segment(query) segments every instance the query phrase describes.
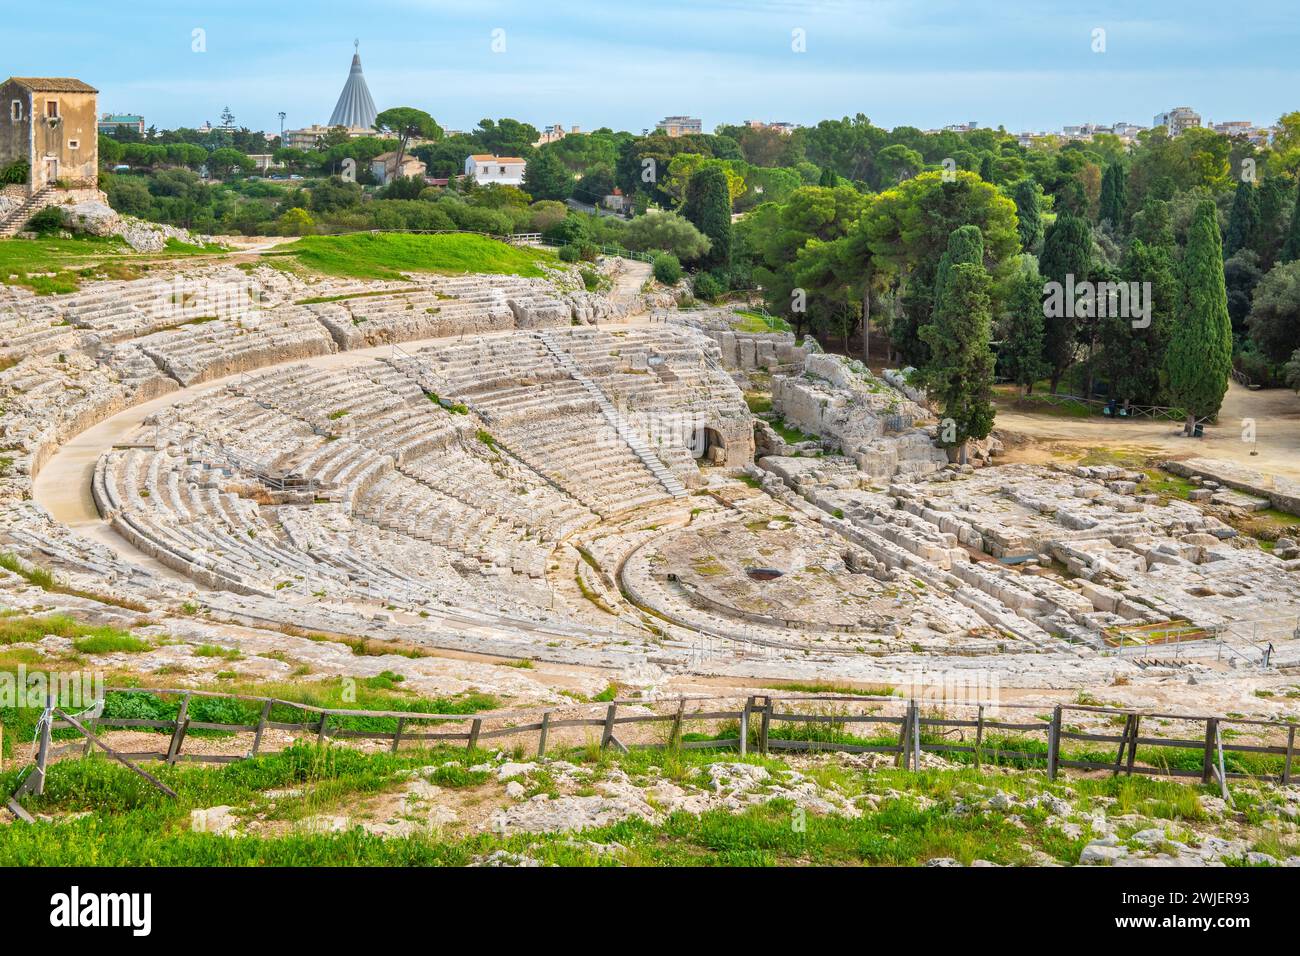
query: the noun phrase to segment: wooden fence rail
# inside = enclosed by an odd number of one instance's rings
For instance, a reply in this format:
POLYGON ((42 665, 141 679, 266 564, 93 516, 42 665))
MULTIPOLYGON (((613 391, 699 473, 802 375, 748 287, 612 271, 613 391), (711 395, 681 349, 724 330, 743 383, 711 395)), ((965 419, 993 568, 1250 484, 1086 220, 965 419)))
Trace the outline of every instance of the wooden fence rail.
POLYGON ((555 708, 461 714, 335 709, 278 699, 183 689, 108 688, 105 694, 138 694, 180 698, 176 716, 170 720, 104 716, 104 699, 78 719, 50 705, 42 722, 34 770, 8 803, 17 815, 16 797, 25 792, 41 793, 49 758, 76 751, 88 756, 97 746, 151 781, 132 761, 229 763, 258 756, 267 729, 309 734, 323 745, 334 739, 387 740, 393 753, 403 744, 454 743, 473 749, 489 740, 536 735, 538 756, 545 755, 550 735, 565 728, 599 728, 601 749, 737 749, 742 754, 788 751, 892 754, 899 769, 921 769, 923 753, 968 754, 975 768, 990 760, 1010 760, 1040 767, 1054 780, 1062 768, 1118 773, 1193 778, 1207 784, 1216 781, 1227 798, 1227 780, 1249 778, 1292 782, 1297 724, 1255 718, 1155 713, 1074 704, 1054 706, 1049 719, 1042 719, 1040 705, 985 702, 936 702, 853 695, 750 696, 739 709, 686 710, 687 701, 703 706, 726 697, 674 698, 671 712, 629 713, 620 707, 646 707, 655 701, 614 700, 596 717, 556 717, 555 708), (194 699, 215 698, 261 705, 256 723, 240 724, 193 720, 190 715, 194 699), (240 754, 183 753, 190 732, 196 730, 254 734, 250 750, 240 754), (111 749, 100 736, 107 729, 139 729, 169 732, 155 751, 121 752, 111 749), (1194 738, 1165 738, 1141 734, 1144 719, 1205 724, 1205 735, 1194 738), (1140 747, 1196 750, 1202 755, 1197 769, 1171 766, 1165 760, 1139 760, 1140 747), (1124 720, 1120 734, 1073 730, 1064 720, 1071 712, 1124 720), (1223 740, 1224 724, 1274 731, 1286 744, 1249 744, 1223 740), (1226 759, 1236 754, 1281 758, 1279 773, 1226 771, 1226 759), (667 731, 663 741, 626 744, 617 736, 622 727, 663 724, 667 731), (902 713, 802 712, 791 708, 850 704, 874 706, 901 705, 902 713), (685 723, 736 722, 735 733, 684 740, 685 723), (1067 741, 1117 747, 1114 760, 1085 759, 1062 749, 1067 741), (393 730, 349 728, 342 722, 357 718, 385 718, 396 722, 393 730), (51 733, 70 727, 86 738, 54 747, 51 733), (299 710, 309 719, 297 721, 271 720, 275 707, 299 710), (991 746, 989 731, 1014 734, 991 746), (876 730, 876 736, 855 736, 849 729, 876 730), (463 725, 461 730, 434 729, 451 721, 463 725), (1026 711, 1038 712, 1035 720, 1013 719, 1026 711), (964 711, 965 716, 947 714, 949 707, 964 711), (1041 738, 1042 750, 1030 745, 1041 738))

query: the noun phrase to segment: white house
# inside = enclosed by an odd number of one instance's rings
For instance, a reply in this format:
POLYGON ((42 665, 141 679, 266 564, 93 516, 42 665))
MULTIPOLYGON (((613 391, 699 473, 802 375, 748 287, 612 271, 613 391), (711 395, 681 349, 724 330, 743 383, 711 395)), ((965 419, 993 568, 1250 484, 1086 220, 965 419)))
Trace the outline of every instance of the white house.
POLYGON ((526 161, 518 157, 502 157, 486 154, 475 154, 467 157, 464 168, 464 175, 471 177, 480 185, 495 184, 519 187, 523 184, 526 165, 526 161))

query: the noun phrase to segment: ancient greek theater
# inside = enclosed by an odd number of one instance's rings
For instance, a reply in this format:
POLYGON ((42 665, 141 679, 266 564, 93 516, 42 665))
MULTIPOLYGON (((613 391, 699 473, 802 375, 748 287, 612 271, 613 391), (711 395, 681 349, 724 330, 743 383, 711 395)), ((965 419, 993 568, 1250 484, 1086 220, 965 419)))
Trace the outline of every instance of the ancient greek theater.
MULTIPOLYGON (((787 333, 738 331, 732 308, 678 309, 635 260, 606 259, 607 290, 589 293, 571 267, 547 267, 545 277, 416 274, 397 281, 345 280, 293 272, 253 253, 238 261, 160 265, 136 281, 90 281, 74 294, 39 296, 15 287, 0 288, 4 460, 0 535, 22 567, 50 568, 71 589, 188 620, 197 635, 223 624, 391 640, 442 651, 582 668, 647 689, 709 680, 913 684, 934 673, 979 672, 1008 688, 1092 688, 1122 683, 1130 694, 1168 703, 1231 698, 1243 677, 1256 682, 1300 663, 1300 551, 1291 539, 1261 543, 1238 528, 1272 501, 1211 478, 1213 462, 1180 466, 1191 481, 1117 463, 1025 462, 994 436, 958 465, 934 442, 939 419, 899 371, 877 371, 787 333)), ((52 599, 5 570, 8 603, 36 610, 52 599)))

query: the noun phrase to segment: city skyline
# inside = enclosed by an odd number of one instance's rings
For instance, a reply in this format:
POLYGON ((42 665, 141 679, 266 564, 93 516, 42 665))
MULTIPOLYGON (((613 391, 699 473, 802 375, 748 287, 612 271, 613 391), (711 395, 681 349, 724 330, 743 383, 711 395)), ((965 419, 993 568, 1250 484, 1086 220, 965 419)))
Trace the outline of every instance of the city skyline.
POLYGON ((1207 4, 1154 3, 1137 19, 1118 2, 1054 5, 1034 0, 1011 5, 907 2, 667 1, 650 10, 631 6, 602 22, 590 6, 568 2, 537 10, 515 1, 481 4, 472 12, 426 0, 373 0, 357 18, 357 8, 330 0, 312 6, 268 9, 238 0, 219 11, 147 0, 130 8, 96 8, 83 0, 59 3, 69 13, 53 31, 39 12, 14 11, 0 45, 0 74, 81 76, 98 86, 105 111, 140 113, 158 128, 201 125, 229 106, 242 127, 276 132, 282 110, 288 129, 326 122, 346 78, 355 37, 378 108, 409 104, 428 110, 445 128, 470 129, 483 117, 511 116, 541 127, 557 122, 587 130, 606 126, 638 132, 675 113, 701 117, 705 129, 753 118, 802 124, 863 112, 877 125, 937 128, 970 121, 1011 131, 1050 130, 1081 122, 1150 124, 1152 115, 1175 105, 1192 105, 1207 121, 1249 120, 1266 127, 1296 104, 1286 98, 1300 86, 1300 70, 1292 56, 1300 31, 1281 3, 1263 3, 1241 19, 1207 4))

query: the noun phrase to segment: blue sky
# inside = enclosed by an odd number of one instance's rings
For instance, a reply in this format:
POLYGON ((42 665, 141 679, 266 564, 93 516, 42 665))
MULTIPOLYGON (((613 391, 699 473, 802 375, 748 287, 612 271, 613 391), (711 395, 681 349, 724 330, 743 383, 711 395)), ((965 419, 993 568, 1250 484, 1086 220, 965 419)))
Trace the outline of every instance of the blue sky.
POLYGON ((563 0, 325 0, 270 3, 245 0, 51 0, 44 4, 8 4, 0 47, 0 75, 75 75, 98 86, 102 110, 139 112, 158 127, 197 126, 229 105, 240 125, 275 130, 282 109, 290 127, 326 121, 346 77, 355 36, 377 106, 415 105, 428 110, 447 128, 468 129, 484 116, 640 131, 668 113, 701 116, 706 126, 755 118, 805 123, 863 112, 879 125, 932 127, 970 120, 1011 129, 1055 129, 1067 123, 1129 121, 1147 125, 1157 110, 1188 104, 1212 120, 1246 119, 1264 123, 1300 106, 1300 30, 1293 0, 1120 2, 1060 0, 689 0, 574 2, 563 0), (1105 53, 1092 52, 1095 28, 1105 29, 1105 53), (794 30, 804 30, 806 53, 791 50, 794 30), (207 52, 192 51, 194 30, 204 30, 207 52), (504 52, 492 51, 494 29, 504 31, 504 52))

